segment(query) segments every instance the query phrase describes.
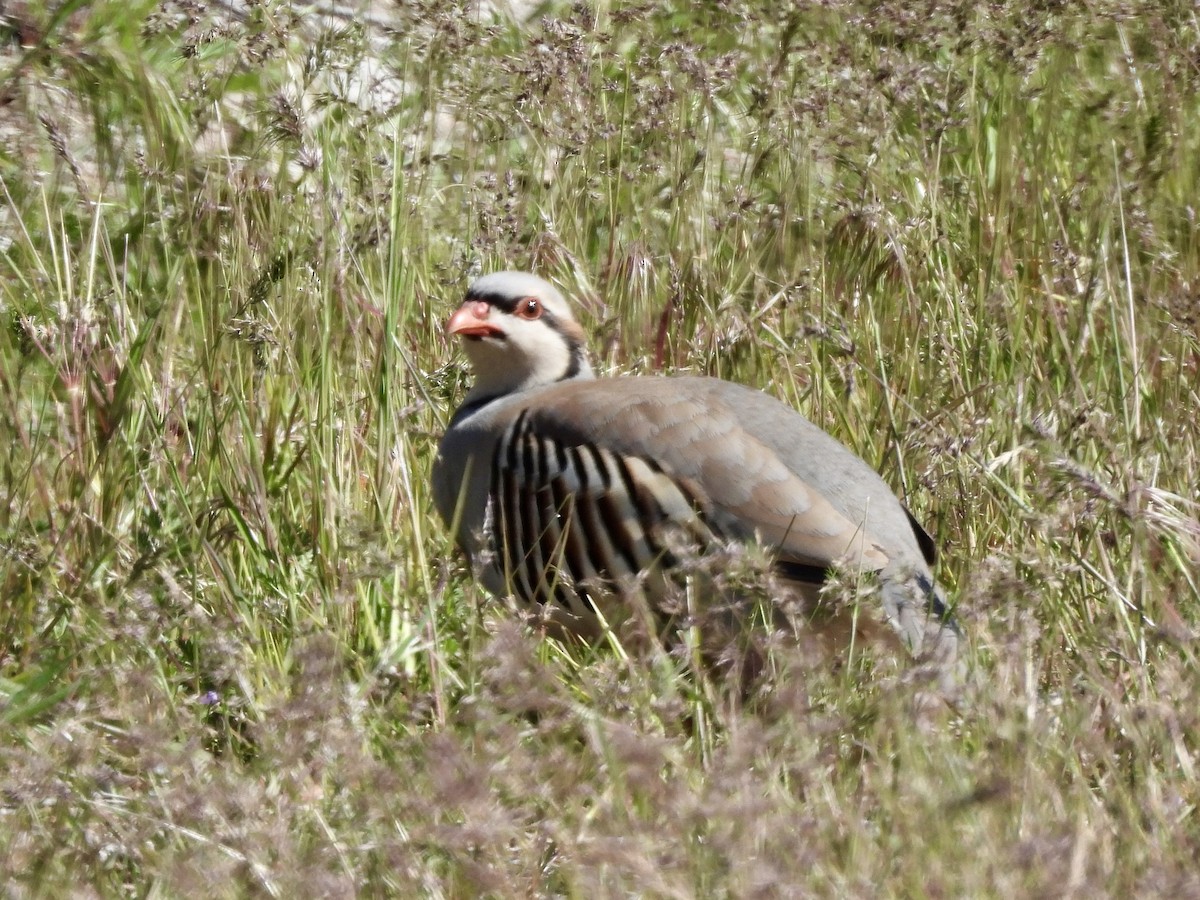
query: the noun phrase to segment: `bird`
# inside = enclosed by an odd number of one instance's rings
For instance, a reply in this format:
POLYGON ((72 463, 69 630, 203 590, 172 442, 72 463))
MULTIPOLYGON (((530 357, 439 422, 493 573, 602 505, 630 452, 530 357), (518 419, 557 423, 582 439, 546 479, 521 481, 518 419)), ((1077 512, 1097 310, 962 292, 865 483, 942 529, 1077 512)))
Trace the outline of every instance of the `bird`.
MULTIPOLYGON (((869 622, 915 660, 932 663, 943 673, 955 670, 962 657, 963 634, 931 570, 937 554, 934 542, 878 473, 855 453, 791 407, 761 390, 713 377, 653 375, 597 377, 589 361, 585 332, 560 290, 536 274, 499 270, 475 279, 444 327, 447 336, 460 338, 475 380, 442 435, 433 467, 434 504, 486 590, 540 616, 557 632, 592 640, 636 609, 649 608, 662 627, 677 627, 682 619, 676 586, 686 581, 690 559, 728 547, 759 547, 769 559, 770 583, 813 609, 820 603, 820 588, 833 572, 871 573, 878 583, 878 604, 865 615, 842 611, 843 626, 869 622)), ((849 631, 831 628, 841 641, 849 631)))

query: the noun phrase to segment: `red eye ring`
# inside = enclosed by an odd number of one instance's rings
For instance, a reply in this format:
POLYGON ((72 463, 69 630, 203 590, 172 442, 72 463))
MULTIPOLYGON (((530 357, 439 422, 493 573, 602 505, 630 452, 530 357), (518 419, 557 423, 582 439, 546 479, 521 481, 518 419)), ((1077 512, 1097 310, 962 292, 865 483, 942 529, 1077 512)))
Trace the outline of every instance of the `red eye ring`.
POLYGON ((528 320, 535 320, 541 318, 543 311, 543 306, 536 298, 528 297, 521 300, 516 307, 515 314, 519 317, 528 320))

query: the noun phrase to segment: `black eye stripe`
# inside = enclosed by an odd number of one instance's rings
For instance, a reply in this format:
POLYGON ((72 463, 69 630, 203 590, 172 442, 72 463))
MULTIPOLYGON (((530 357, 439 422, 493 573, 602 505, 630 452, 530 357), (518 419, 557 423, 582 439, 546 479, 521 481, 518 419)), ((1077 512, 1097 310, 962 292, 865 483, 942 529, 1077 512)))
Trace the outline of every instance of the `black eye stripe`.
POLYGON ((484 302, 509 315, 515 315, 519 306, 528 300, 532 300, 541 311, 541 320, 551 327, 560 330, 559 325, 560 320, 550 311, 541 299, 527 295, 516 297, 510 295, 494 293, 484 294, 473 294, 467 294, 466 301, 484 302))
MULTIPOLYGON (((515 297, 505 294, 489 293, 487 294, 468 294, 467 301, 482 301, 508 314, 514 314, 520 304, 531 297, 525 296, 515 297)), ((545 306, 536 298, 531 298, 541 305, 544 312, 545 306)))

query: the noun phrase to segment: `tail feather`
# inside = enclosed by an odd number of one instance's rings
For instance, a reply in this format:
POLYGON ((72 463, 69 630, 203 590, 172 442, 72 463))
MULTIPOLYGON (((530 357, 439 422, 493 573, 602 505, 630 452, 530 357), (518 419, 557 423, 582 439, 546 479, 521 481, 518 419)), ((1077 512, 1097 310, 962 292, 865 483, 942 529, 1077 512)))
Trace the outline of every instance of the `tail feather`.
POLYGON ((943 592, 929 576, 920 572, 898 573, 884 572, 882 583, 882 598, 885 616, 904 642, 916 660, 934 667, 944 688, 951 690, 962 685, 965 678, 965 636, 957 622, 943 592))

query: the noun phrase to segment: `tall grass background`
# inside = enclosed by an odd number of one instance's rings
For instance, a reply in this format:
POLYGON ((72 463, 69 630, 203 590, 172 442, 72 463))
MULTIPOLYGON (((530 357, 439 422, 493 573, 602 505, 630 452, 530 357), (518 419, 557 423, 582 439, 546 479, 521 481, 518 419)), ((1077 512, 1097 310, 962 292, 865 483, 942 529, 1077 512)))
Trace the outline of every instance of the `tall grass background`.
POLYGON ((0 560, 0 875, 6 896, 1198 896, 1200 464, 1200 22, 1191 4, 1106 0, 1090 3, 546 3, 519 13, 444 0, 398 4, 338 18, 291 3, 11 2, 0 22, 0 560), (746 699, 664 661, 561 645, 533 634, 475 587, 430 504, 429 473, 437 439, 469 376, 440 327, 473 275, 500 268, 536 269, 576 299, 603 372, 705 372, 761 387, 791 403, 876 465, 941 544, 939 571, 971 640, 972 698, 934 722, 914 717, 910 678, 888 665, 822 668, 776 644, 773 673, 746 699))

